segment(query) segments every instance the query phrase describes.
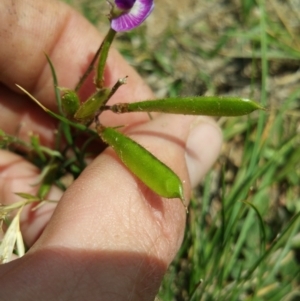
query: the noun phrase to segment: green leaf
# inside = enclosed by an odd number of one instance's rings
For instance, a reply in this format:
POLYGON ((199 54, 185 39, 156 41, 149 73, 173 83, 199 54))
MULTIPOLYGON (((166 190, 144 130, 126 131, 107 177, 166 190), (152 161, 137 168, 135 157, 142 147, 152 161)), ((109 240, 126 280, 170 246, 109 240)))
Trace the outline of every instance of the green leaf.
POLYGON ((35 135, 33 135, 29 138, 31 138, 31 146, 32 146, 34 150, 43 162, 45 162, 47 159, 41 148, 39 136, 35 135))
POLYGON ((109 109, 116 113, 137 112, 159 112, 176 114, 197 115, 220 116, 239 116, 248 114, 257 109, 265 110, 261 105, 251 100, 243 98, 233 97, 202 96, 201 96, 197 97, 166 98, 165 99, 153 100, 131 103, 123 103, 112 105, 109 109))
POLYGON ((60 113, 61 115, 62 113, 62 104, 60 95, 60 91, 58 87, 58 82, 56 72, 53 64, 50 58, 46 53, 45 55, 50 67, 53 80, 54 87, 56 100, 57 102, 58 109, 60 113))
POLYGON ((113 148, 124 164, 147 186, 160 196, 168 198, 180 198, 184 204, 185 200, 184 199, 183 187, 180 179, 172 170, 143 147, 136 142, 112 128, 103 128, 99 133, 102 139, 113 148))
MULTIPOLYGON (((49 63, 52 75, 54 86, 55 95, 59 114, 63 116, 64 114, 63 109, 63 105, 61 95, 61 88, 58 87, 58 82, 56 72, 53 64, 50 58, 47 54, 45 54, 48 62, 49 63)), ((68 144, 71 145, 73 144, 73 140, 69 124, 62 122, 59 127, 59 132, 61 131, 63 132, 65 137, 68 144)), ((56 146, 57 150, 59 148, 58 146, 61 142, 62 141, 58 140, 56 142, 56 146)), ((56 137, 60 137, 60 134, 59 136, 56 137)))
POLYGON ((261 233, 261 254, 263 254, 266 248, 266 241, 267 241, 266 237, 266 232, 263 219, 258 209, 253 203, 246 201, 243 202, 253 208, 255 212, 257 217, 258 217, 260 231, 261 233))
POLYGON ((56 163, 49 163, 51 164, 45 166, 43 169, 39 180, 41 184, 40 186, 37 194, 40 199, 44 199, 48 193, 51 187, 55 181, 59 167, 60 166, 56 163))
POLYGON ((41 199, 38 197, 39 196, 28 194, 29 193, 24 193, 20 192, 21 193, 14 193, 24 199, 32 201, 37 201, 41 199))

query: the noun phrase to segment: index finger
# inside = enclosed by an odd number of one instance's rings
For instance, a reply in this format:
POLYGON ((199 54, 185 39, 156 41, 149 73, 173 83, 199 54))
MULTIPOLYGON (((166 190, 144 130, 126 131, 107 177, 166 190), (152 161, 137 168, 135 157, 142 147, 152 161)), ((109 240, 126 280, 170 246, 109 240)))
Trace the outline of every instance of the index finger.
MULTIPOLYGON (((47 63, 44 53, 49 55, 55 67, 60 87, 74 88, 82 74, 89 64, 94 54, 102 41, 102 37, 94 27, 78 13, 62 2, 52 1, 39 1, 31 0, 10 2, 12 1, 4 0, 0 2, 0 8, 3 13, 0 22, 0 34, 2 42, 5 47, 0 47, 0 81, 9 89, 19 94, 16 83, 23 87, 32 94, 47 107, 53 110, 56 108, 53 85, 50 69, 47 63)), ((112 102, 116 99, 130 101, 139 100, 153 96, 149 88, 133 69, 129 66, 116 50, 111 49, 107 63, 106 85, 111 86, 121 77, 129 76, 128 84, 123 87, 121 93, 117 92, 112 102)), ((136 116, 138 121, 144 119, 141 114, 131 114, 129 120, 122 116, 120 123, 134 122, 136 116)), ((13 96, 9 93, 4 93, 11 95, 3 100, 7 103, 13 102, 13 96)), ((91 79, 87 89, 92 90, 91 79)), ((21 116, 16 115, 15 120, 21 116)), ((5 119, 0 122, 5 124, 5 119)))

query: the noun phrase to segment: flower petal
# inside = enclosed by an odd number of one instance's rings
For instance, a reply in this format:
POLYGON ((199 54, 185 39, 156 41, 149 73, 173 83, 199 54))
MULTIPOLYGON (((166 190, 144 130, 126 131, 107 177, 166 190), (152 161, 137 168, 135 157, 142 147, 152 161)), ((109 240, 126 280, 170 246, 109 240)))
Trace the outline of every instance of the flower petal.
POLYGON ((131 9, 136 1, 137 0, 115 0, 115 3, 118 8, 122 10, 127 10, 131 9))
MULTIPOLYGON (((138 26, 149 16, 152 11, 154 7, 154 3, 153 0, 136 0, 130 10, 127 11, 117 17, 111 19, 111 28, 118 32, 131 30, 132 29, 138 26)), ((116 0, 115 3, 120 9, 122 4, 124 8, 127 4, 128 6, 132 0, 116 0)))

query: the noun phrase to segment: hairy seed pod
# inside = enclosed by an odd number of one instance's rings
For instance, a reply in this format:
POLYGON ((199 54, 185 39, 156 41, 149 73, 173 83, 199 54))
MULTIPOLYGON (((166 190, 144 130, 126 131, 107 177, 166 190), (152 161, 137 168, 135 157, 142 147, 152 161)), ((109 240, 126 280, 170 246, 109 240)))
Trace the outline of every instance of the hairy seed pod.
POLYGON ((264 109, 261 105, 251 100, 243 98, 231 97, 203 96, 193 97, 170 98, 130 103, 124 103, 116 104, 110 107, 111 110, 116 113, 137 112, 157 112, 177 114, 194 115, 223 116, 239 116, 248 114, 257 109, 264 109))
POLYGON ((168 198, 180 198, 184 204, 184 196, 182 183, 178 176, 168 167, 143 147, 133 140, 112 128, 107 127, 102 127, 99 134, 104 141, 113 148, 121 160, 143 183, 160 196, 168 198))
POLYGON ((73 118, 80 105, 80 101, 78 96, 76 92, 71 90, 65 90, 65 92, 63 95, 61 100, 62 108, 64 115, 68 118, 73 118))

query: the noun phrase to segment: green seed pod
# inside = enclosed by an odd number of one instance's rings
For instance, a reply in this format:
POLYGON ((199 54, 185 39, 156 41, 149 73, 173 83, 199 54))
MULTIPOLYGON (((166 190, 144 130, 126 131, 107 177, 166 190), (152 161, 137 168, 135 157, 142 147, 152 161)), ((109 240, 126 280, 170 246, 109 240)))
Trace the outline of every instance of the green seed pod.
POLYGON ((220 116, 239 116, 248 114, 255 110, 260 109, 264 110, 264 108, 257 103, 251 100, 243 98, 231 97, 201 96, 197 97, 192 97, 170 98, 156 100, 152 100, 132 103, 124 103, 116 104, 110 107, 111 110, 116 113, 135 112, 159 112, 176 114, 197 115, 220 116))
POLYGON ((95 93, 86 101, 81 105, 75 114, 74 117, 78 122, 83 123, 88 123, 93 119, 95 114, 99 109, 107 100, 107 98, 110 94, 110 89, 105 88, 100 90, 95 93))
POLYGON ((112 128, 107 128, 103 127, 99 132, 100 135, 104 142, 105 142, 113 148, 122 161, 143 183, 160 196, 168 198, 180 198, 184 205, 184 200, 183 187, 180 179, 172 170, 143 147, 131 139, 112 128))
POLYGON ((62 105, 62 109, 65 116, 72 119, 74 115, 78 109, 80 105, 80 101, 78 96, 76 92, 71 90, 65 90, 65 92, 62 97, 61 101, 62 105))

